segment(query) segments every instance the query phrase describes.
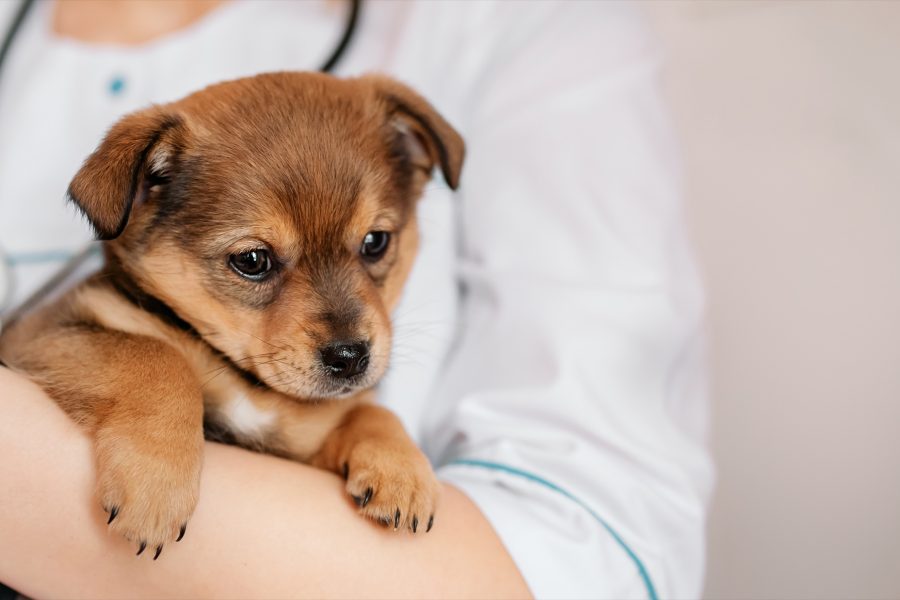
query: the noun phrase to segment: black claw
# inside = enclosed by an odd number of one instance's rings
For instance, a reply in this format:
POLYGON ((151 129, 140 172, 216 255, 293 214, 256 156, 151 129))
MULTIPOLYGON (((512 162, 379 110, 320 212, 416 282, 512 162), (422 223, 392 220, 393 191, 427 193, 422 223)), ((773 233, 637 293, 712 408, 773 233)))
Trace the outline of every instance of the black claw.
POLYGON ((147 545, 145 541, 142 541, 140 544, 139 549, 136 555, 141 555, 144 551, 147 545))
POLYGON ((390 526, 392 522, 391 518, 388 516, 380 518, 380 522, 385 526, 390 526))
POLYGON ((162 545, 158 546, 157 546, 154 557, 153 558, 154 562, 159 557, 162 551, 163 547, 162 545))
POLYGON ((114 506, 109 512, 110 512, 107 524, 111 524, 112 522, 117 516, 119 512, 119 508, 114 506))
POLYGON ((434 517, 435 516, 431 515, 428 522, 426 529, 426 533, 431 531, 433 525, 434 517))
POLYGON ((370 487, 366 489, 364 499, 363 497, 362 506, 365 507, 369 503, 373 495, 373 489, 370 487))
POLYGON ((396 511, 394 518, 394 530, 398 529, 400 521, 401 513, 399 507, 396 511))
POLYGON ((349 471, 349 466, 347 462, 346 461, 343 465, 343 477, 345 480, 348 479, 349 471))
POLYGON ((413 533, 416 533, 418 524, 418 520, 417 516, 414 516, 412 522, 411 526, 413 533))
POLYGON ((363 505, 364 498, 361 496, 351 495, 357 507, 362 507, 363 505))
POLYGON ((184 536, 186 531, 186 524, 183 524, 180 529, 179 535, 178 536, 176 540, 176 542, 180 542, 184 536))

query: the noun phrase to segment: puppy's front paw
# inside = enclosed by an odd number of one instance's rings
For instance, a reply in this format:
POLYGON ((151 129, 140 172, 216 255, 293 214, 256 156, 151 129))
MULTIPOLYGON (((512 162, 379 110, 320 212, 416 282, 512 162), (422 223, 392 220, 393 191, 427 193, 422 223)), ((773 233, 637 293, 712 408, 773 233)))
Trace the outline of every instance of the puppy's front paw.
POLYGON ((202 438, 196 448, 187 447, 177 448, 175 443, 155 450, 143 440, 112 435, 98 437, 98 481, 97 494, 103 508, 109 514, 108 527, 138 545, 138 556, 148 548, 156 561, 167 541, 181 541, 198 499, 202 452, 202 438))
POLYGON ((420 530, 430 531, 433 525, 441 488, 428 460, 420 450, 411 444, 404 444, 391 447, 374 441, 358 443, 353 449, 345 465, 346 488, 364 515, 393 529, 407 528, 414 533, 420 530))

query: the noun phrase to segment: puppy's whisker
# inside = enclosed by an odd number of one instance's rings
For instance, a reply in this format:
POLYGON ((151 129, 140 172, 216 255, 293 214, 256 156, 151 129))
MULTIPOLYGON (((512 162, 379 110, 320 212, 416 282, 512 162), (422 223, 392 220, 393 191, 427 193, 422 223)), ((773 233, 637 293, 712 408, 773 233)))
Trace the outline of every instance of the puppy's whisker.
POLYGON ((427 320, 423 319, 407 320, 408 317, 405 316, 401 318, 395 318, 394 323, 394 329, 402 329, 411 326, 416 326, 420 325, 431 326, 445 325, 450 322, 446 319, 441 319, 427 320))
POLYGON ((296 366, 289 362, 276 358, 275 361, 286 366, 295 370, 299 370, 296 366))
POLYGON ((262 353, 259 353, 246 356, 235 360, 245 360, 262 357, 269 356, 270 356, 276 353, 274 352, 266 352, 262 353))
POLYGON ((289 377, 293 377, 295 374, 285 370, 277 371, 270 379, 270 384, 279 385, 286 385, 284 384, 293 385, 296 383, 296 378, 289 381, 288 380, 289 377))
MULTIPOLYGON (((230 370, 231 366, 224 364, 209 371, 203 374, 209 377, 203 381, 202 386, 206 386, 222 374, 230 370)), ((254 355, 233 360, 236 363, 240 363, 245 361, 252 360, 266 356, 269 356, 271 353, 254 355)))
POLYGON ((291 318, 295 325, 297 325, 306 335, 312 339, 316 337, 307 324, 304 323, 293 316, 289 318, 291 318))
POLYGON ((277 345, 255 335, 249 332, 239 329, 235 329, 237 332, 253 338, 271 347, 285 352, 289 352, 293 351, 293 348, 289 348, 277 345))
POLYGON ((403 318, 413 313, 422 311, 436 305, 436 302, 422 302, 416 305, 411 305, 399 307, 393 312, 393 318, 396 319, 403 318))
POLYGON ((268 353, 262 353, 241 358, 235 360, 235 362, 239 362, 258 359, 259 358, 267 358, 272 356, 276 353, 273 352, 268 353))
POLYGON ((405 366, 424 367, 425 363, 419 360, 413 358, 405 357, 398 357, 393 360, 388 366, 388 370, 392 367, 405 366))
POLYGON ((418 328, 433 328, 441 326, 445 326, 449 324, 449 321, 442 319, 437 320, 408 320, 410 321, 399 320, 394 322, 394 330, 399 331, 418 328))
POLYGON ((229 370, 231 369, 227 366, 222 366, 213 372, 214 374, 207 379, 201 384, 201 388, 206 386, 218 377, 229 370))

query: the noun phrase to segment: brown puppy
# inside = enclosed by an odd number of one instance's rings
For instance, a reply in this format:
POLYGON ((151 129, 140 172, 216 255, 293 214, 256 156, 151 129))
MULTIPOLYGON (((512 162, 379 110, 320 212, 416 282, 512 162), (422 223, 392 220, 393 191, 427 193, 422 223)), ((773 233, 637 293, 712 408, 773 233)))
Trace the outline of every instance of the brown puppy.
POLYGON ((391 344, 390 313, 409 273, 417 247, 416 201, 436 164, 452 188, 456 188, 465 151, 462 139, 428 103, 406 87, 382 76, 343 80, 312 73, 276 73, 211 86, 180 101, 131 114, 116 124, 72 181, 69 193, 105 242, 105 268, 52 305, 27 317, 0 337, 0 358, 42 385, 93 436, 98 470, 98 496, 112 527, 139 545, 139 554, 149 545, 158 555, 166 542, 181 538, 197 501, 205 424, 208 435, 340 473, 362 513, 393 528, 430 529, 440 489, 429 464, 393 414, 371 403, 373 386, 386 370, 391 344))

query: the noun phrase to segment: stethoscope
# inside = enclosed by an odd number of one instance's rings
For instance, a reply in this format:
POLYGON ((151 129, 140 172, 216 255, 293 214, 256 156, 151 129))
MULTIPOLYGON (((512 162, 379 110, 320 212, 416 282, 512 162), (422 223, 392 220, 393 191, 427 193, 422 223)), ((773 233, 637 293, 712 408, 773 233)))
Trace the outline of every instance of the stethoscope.
MULTIPOLYGON (((10 256, 0 246, 0 329, 11 324, 29 309, 48 297, 87 261, 98 252, 99 242, 92 242, 70 258, 36 291, 16 306, 12 305, 16 287, 14 264, 10 256)), ((320 72, 328 73, 332 72, 345 53, 353 37, 358 21, 362 0, 348 0, 350 7, 341 37, 330 55, 319 68, 320 72)), ((28 14, 35 4, 35 0, 22 0, 18 10, 9 26, 0 46, 0 75, 8 54, 28 14)))

